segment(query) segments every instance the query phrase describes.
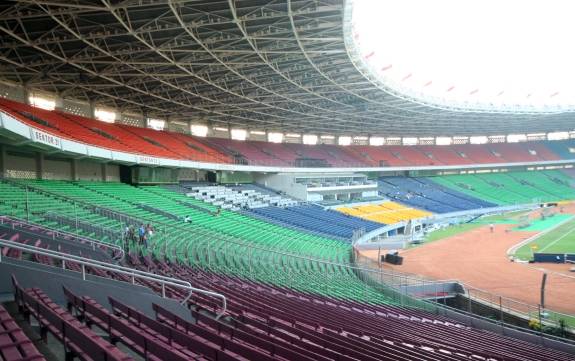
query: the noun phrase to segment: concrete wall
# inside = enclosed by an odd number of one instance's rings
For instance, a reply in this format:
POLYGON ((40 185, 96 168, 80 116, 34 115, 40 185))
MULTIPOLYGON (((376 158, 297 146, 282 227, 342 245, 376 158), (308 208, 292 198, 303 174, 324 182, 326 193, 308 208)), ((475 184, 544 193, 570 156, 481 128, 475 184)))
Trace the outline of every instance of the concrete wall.
POLYGON ((207 171, 202 170, 198 170, 186 168, 181 168, 183 169, 179 169, 177 180, 180 181, 186 180, 191 181, 204 181, 206 178, 207 171))
POLYGON ((21 178, 32 179, 36 178, 36 166, 35 159, 33 154, 15 154, 7 151, 5 162, 6 176, 16 178, 21 178))
POLYGON ((224 171, 222 172, 218 172, 218 182, 226 184, 245 183, 253 183, 254 179, 253 174, 249 172, 228 172, 224 171))
POLYGON ((290 174, 260 174, 254 173, 254 181, 259 184, 266 186, 285 193, 295 198, 300 200, 307 201, 308 197, 307 187, 300 184, 296 184, 294 180, 294 175, 290 174))
POLYGON ((98 181, 102 180, 102 168, 100 163, 93 162, 89 161, 78 161, 77 170, 77 174, 78 180, 85 180, 98 181))
POLYGON ((111 164, 107 164, 106 167, 106 181, 115 182, 119 182, 120 180, 120 169, 119 165, 111 164))
POLYGON ((67 180, 72 180, 71 164, 70 160, 62 160, 44 159, 44 171, 42 177, 44 179, 67 180))
MULTIPOLYGON (((16 152, 7 150, 5 160, 6 176, 12 178, 35 179, 37 175, 37 170, 36 156, 34 153, 16 152)), ((73 180, 73 172, 72 159, 52 158, 45 156, 43 160, 42 171, 42 179, 55 180, 73 180)), ((76 160, 76 180, 81 180, 102 181, 102 163, 88 160, 76 160)), ((115 164, 106 164, 106 181, 120 181, 119 166, 115 164)))

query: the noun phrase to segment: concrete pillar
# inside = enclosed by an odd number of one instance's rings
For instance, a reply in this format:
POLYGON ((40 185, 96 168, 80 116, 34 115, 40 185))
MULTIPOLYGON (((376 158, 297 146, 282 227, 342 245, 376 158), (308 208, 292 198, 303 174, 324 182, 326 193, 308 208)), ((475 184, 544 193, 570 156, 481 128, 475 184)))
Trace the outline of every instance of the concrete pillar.
POLYGON ((142 109, 143 126, 144 128, 148 128, 148 113, 146 108, 142 109))
POLYGON ((1 144, 0 145, 0 176, 3 177, 7 177, 6 170, 6 149, 5 145, 1 144))
POLYGON ((56 94, 55 101, 55 110, 63 111, 64 109, 64 102, 62 97, 60 94, 56 94))
POLYGON ((106 163, 102 163, 101 166, 101 171, 102 181, 105 182, 107 181, 107 165, 106 163))
POLYGON ((40 180, 43 179, 44 165, 44 157, 43 153, 37 152, 36 152, 35 156, 36 174, 36 178, 40 180))
POLYGON ((24 99, 23 99, 25 104, 30 104, 30 100, 31 90, 28 85, 25 84, 22 88, 23 90, 23 95, 24 99))
POLYGON ((78 160, 76 159, 71 159, 70 164, 71 162, 71 179, 72 181, 76 181, 79 179, 78 170, 78 160))
POLYGON ((90 100, 89 103, 89 112, 88 117, 91 118, 95 118, 96 104, 95 105, 94 101, 90 100))

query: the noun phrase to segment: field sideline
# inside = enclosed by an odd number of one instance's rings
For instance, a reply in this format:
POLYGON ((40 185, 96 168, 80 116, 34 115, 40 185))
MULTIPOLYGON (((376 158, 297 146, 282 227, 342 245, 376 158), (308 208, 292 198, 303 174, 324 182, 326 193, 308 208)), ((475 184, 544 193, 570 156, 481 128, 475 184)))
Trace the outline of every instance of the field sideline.
POLYGON ((514 256, 519 259, 524 260, 531 260, 533 251, 540 253, 568 253, 575 254, 575 217, 573 217, 568 221, 562 224, 548 232, 542 234, 520 248, 515 252, 514 256))

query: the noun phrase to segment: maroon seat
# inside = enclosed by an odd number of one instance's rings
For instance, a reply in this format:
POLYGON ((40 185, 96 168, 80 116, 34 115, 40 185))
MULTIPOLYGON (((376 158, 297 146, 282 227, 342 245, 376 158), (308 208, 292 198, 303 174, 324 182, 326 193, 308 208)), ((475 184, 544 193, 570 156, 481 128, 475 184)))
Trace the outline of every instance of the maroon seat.
MULTIPOLYGON (((160 321, 169 324, 172 328, 180 329, 186 333, 195 332, 199 329, 203 332, 210 332, 220 335, 225 335, 230 338, 235 340, 239 340, 254 347, 273 355, 279 356, 291 360, 326 360, 331 358, 322 356, 321 350, 317 353, 311 352, 306 349, 300 348, 292 350, 294 344, 288 345, 283 345, 275 340, 262 333, 258 334, 245 331, 196 312, 192 310, 192 314, 196 320, 197 324, 192 323, 185 320, 154 303, 153 308, 156 313, 156 318, 160 321)), ((315 346, 307 344, 311 349, 315 349, 315 346)))
MULTIPOLYGON (((366 357, 376 358, 436 360, 484 359, 535 360, 547 359, 560 360, 571 360, 571 356, 564 353, 493 333, 468 327, 442 316, 437 316, 421 310, 388 305, 374 305, 310 294, 302 294, 294 290, 262 284, 228 275, 222 275, 176 264, 171 269, 171 274, 192 281, 197 287, 210 289, 226 295, 228 299, 228 313, 236 320, 235 327, 244 331, 275 336, 277 343, 285 342, 297 347, 300 340, 309 340, 326 350, 358 358, 366 357)), ((191 304, 216 312, 219 305, 207 297, 194 294, 191 304)))
POLYGON ((45 360, 33 344, 20 328, 4 307, 0 305, 0 359, 8 361, 25 361, 23 360, 38 361, 45 360))
POLYGON ((119 342, 125 345, 133 351, 149 360, 170 360, 181 361, 196 357, 197 354, 188 352, 187 354, 172 348, 170 344, 164 342, 159 338, 146 332, 139 327, 130 323, 129 321, 119 318, 111 313, 92 299, 87 297, 79 297, 75 295, 69 290, 64 287, 64 293, 68 301, 68 308, 76 310, 81 319, 85 320, 88 326, 96 326, 107 333, 114 344, 119 342))
POLYGON ((259 350, 236 342, 235 341, 192 324, 185 328, 177 327, 156 321, 144 315, 138 311, 115 300, 110 297, 110 303, 115 313, 120 314, 131 322, 138 326, 151 331, 162 337, 164 341, 172 345, 177 344, 189 347, 210 359, 234 359, 241 357, 248 359, 272 361, 274 358, 259 350))
POLYGON ((15 296, 17 304, 21 307, 27 317, 33 316, 40 325, 40 331, 43 339, 46 340, 47 333, 50 333, 63 344, 67 357, 76 356, 84 360, 88 360, 127 361, 132 359, 114 346, 97 335, 54 302, 39 289, 22 289, 13 276, 13 282, 15 290, 15 296))

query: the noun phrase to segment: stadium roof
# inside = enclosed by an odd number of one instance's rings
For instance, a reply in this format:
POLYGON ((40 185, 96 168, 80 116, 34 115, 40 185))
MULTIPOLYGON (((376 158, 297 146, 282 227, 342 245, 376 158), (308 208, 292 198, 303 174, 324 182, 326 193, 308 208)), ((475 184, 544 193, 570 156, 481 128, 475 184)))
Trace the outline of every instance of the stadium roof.
POLYGON ((83 99, 117 108, 125 112, 135 111, 170 120, 181 119, 235 127, 321 134, 405 136, 477 135, 544 132, 575 129, 572 113, 536 114, 514 114, 503 112, 477 112, 435 107, 383 89, 373 74, 367 71, 360 54, 353 54, 348 22, 350 1, 336 0, 208 0, 201 1, 157 0, 89 1, 85 0, 24 0, 0 4, 0 78, 25 84, 29 87, 58 93, 63 97, 83 99))

